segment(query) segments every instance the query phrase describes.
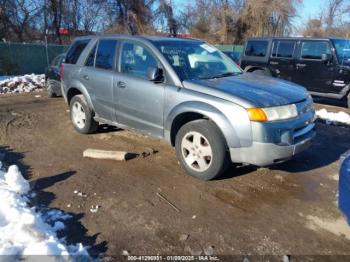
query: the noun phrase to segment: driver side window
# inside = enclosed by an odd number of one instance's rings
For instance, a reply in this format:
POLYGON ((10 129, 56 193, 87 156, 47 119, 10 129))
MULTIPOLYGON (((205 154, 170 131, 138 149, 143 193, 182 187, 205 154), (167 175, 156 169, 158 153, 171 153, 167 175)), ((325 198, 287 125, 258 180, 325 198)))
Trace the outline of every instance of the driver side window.
POLYGON ((147 71, 149 67, 158 67, 157 60, 153 56, 147 49, 142 46, 135 43, 131 43, 125 42, 122 47, 121 56, 121 72, 127 74, 137 77, 147 79, 147 71))

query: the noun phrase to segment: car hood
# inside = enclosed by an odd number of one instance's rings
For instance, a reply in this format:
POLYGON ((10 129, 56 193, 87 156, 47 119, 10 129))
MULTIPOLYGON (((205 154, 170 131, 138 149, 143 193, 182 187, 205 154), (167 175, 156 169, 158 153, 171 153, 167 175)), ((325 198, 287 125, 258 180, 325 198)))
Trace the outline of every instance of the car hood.
POLYGON ((214 79, 196 80, 187 80, 183 82, 184 87, 192 90, 214 96, 237 103, 246 108, 253 107, 269 107, 290 104, 299 102, 307 98, 308 94, 305 88, 287 81, 269 77, 249 73, 246 73, 235 76, 214 79))

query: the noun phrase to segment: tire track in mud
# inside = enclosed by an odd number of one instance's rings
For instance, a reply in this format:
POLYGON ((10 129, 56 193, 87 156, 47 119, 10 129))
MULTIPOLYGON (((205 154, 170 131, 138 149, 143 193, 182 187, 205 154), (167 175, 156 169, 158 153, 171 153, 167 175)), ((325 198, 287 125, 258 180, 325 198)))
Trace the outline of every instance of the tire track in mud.
POLYGON ((26 136, 26 134, 34 129, 37 123, 37 119, 31 114, 23 112, 12 110, 8 110, 4 112, 0 112, 0 142, 5 143, 13 137, 21 137, 26 136))

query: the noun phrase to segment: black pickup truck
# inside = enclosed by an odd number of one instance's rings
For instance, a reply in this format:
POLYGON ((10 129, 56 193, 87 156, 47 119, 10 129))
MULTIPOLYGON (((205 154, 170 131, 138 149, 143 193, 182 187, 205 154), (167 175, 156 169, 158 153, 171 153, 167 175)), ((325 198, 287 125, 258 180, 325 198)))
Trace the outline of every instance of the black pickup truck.
POLYGON ((350 39, 336 38, 305 38, 297 37, 295 38, 252 38, 248 39, 245 45, 241 60, 241 67, 247 72, 271 76, 291 81, 306 87, 312 95, 317 96, 338 99, 347 99, 348 106, 350 109, 350 39))

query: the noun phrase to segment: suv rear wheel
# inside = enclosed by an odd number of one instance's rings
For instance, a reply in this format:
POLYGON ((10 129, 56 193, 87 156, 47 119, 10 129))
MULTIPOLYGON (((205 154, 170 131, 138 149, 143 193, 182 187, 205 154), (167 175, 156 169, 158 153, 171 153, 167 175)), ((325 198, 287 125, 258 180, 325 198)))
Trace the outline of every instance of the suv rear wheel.
POLYGON ((47 89, 48 91, 48 95, 50 98, 58 96, 57 95, 53 90, 53 84, 51 80, 47 79, 46 82, 47 89))
POLYGON ((82 95, 76 95, 71 99, 70 104, 70 112, 71 120, 75 128, 78 132, 83 134, 87 134, 95 132, 98 128, 98 122, 96 122, 93 118, 93 112, 88 105, 84 96, 82 95))
POLYGON ((181 165, 189 175, 204 180, 209 180, 219 176, 225 171, 229 163, 228 154, 225 140, 220 131, 212 121, 208 120, 201 120, 203 119, 190 122, 181 127, 177 134, 175 143, 176 153, 181 165))

